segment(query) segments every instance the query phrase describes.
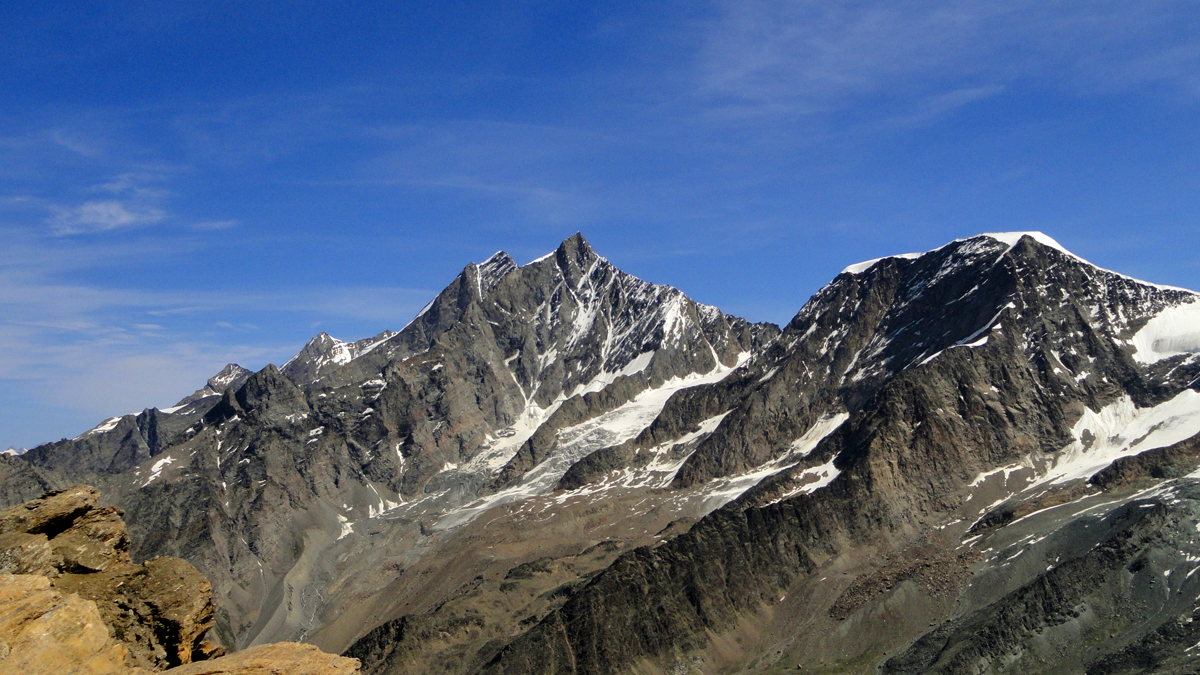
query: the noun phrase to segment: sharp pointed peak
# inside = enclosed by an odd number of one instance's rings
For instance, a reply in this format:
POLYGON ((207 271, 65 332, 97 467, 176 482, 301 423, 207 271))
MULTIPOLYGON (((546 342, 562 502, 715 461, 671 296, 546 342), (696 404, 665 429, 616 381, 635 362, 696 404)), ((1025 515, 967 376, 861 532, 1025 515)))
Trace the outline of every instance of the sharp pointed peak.
POLYGON ((557 258, 564 261, 574 258, 578 260, 600 258, 581 232, 577 232, 565 239, 553 250, 527 263, 521 267, 537 264, 552 258, 557 258))
POLYGON ((586 240, 581 233, 577 232, 561 243, 554 253, 556 259, 560 267, 565 270, 572 266, 583 268, 589 265, 600 257, 586 240))
POLYGON ((581 232, 578 231, 563 241, 558 248, 558 250, 574 250, 585 251, 595 253, 591 246, 584 237, 581 232))

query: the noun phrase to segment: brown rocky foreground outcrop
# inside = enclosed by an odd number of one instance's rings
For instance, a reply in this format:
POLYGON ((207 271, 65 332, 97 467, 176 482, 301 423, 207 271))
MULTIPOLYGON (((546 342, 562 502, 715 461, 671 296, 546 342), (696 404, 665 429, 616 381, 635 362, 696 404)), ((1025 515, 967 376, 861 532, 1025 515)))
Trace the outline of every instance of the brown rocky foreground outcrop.
POLYGON ((359 672, 357 661, 324 653, 310 645, 283 643, 259 646, 224 657, 224 649, 203 639, 214 623, 211 585, 190 563, 177 558, 159 557, 134 566, 129 555, 129 537, 119 509, 95 506, 100 493, 88 486, 74 486, 0 512, 0 671, 31 674, 134 675, 163 670, 184 675, 262 675, 287 673, 301 675, 348 675, 359 672))
POLYGON ((227 656, 207 661, 197 662, 167 671, 172 675, 358 675, 360 671, 358 660, 329 654, 312 645, 296 643, 281 642, 256 646, 227 656))
POLYGON ((78 673, 92 675, 128 672, 125 666, 128 650, 110 636, 94 602, 84 600, 75 594, 63 593, 51 588, 50 580, 44 576, 0 574, 0 670, 15 673, 78 673))

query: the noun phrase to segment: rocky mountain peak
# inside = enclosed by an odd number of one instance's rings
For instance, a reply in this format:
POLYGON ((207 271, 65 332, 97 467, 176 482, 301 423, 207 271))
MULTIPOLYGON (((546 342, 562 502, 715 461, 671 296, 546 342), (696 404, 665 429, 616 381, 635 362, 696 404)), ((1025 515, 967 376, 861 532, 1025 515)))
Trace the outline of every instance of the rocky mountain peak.
POLYGON ((253 372, 233 362, 225 366, 215 375, 207 380, 206 385, 187 397, 176 403, 174 407, 182 407, 211 396, 217 396, 232 388, 236 390, 253 372))
POLYGON ((519 269, 517 265, 509 255, 503 251, 499 251, 478 265, 472 265, 475 269, 478 293, 481 299, 487 297, 498 283, 507 276, 519 269))
POLYGON ((577 287, 583 276, 587 275, 597 261, 603 261, 579 232, 563 241, 554 253, 554 259, 563 276, 572 287, 577 287))
POLYGON ((396 334, 392 331, 385 331, 375 336, 352 342, 345 342, 322 332, 314 337, 294 356, 279 369, 286 377, 298 385, 307 386, 386 341, 396 334))
POLYGON ((252 374, 252 371, 234 363, 228 364, 207 382, 208 386, 221 393, 226 389, 233 387, 242 382, 252 374))
MULTIPOLYGON (((1173 394, 1196 374, 1197 364, 1184 364, 1178 355, 1167 381, 1136 374, 1134 350, 1141 343, 1143 354, 1200 352, 1200 337, 1190 340, 1177 326, 1194 305, 1195 293, 1145 283, 1096 267, 1040 233, 993 233, 957 240, 928 252, 891 256, 849 266, 803 306, 778 339, 776 349, 759 356, 749 368, 763 374, 759 389, 716 430, 696 451, 675 477, 678 487, 741 471, 777 457, 787 437, 797 437, 822 417, 855 412, 870 401, 879 388, 903 371, 929 369, 935 362, 961 350, 1004 349, 1015 366, 1032 362, 1055 376, 1046 384, 1098 411, 1121 391, 1143 405, 1173 394), (1163 328, 1147 323, 1156 315, 1163 328), (800 388, 793 393, 787 381, 800 388), (764 419, 763 409, 774 414, 764 419)), ((1199 312, 1193 324, 1200 334, 1199 312)))
POLYGON ((908 253, 891 255, 850 265, 843 270, 844 274, 862 274, 874 268, 876 264, 885 261, 915 260, 930 256, 935 256, 948 252, 961 252, 967 254, 982 251, 1004 254, 1029 240, 1030 245, 1052 248, 1081 262, 1087 262, 1068 251, 1054 239, 1040 232, 1030 231, 1025 232, 987 233, 952 241, 943 246, 924 253, 908 253))
POLYGON ((268 364, 265 368, 251 376, 233 395, 241 409, 249 413, 270 409, 274 413, 290 414, 308 409, 304 393, 288 378, 272 364, 268 364))

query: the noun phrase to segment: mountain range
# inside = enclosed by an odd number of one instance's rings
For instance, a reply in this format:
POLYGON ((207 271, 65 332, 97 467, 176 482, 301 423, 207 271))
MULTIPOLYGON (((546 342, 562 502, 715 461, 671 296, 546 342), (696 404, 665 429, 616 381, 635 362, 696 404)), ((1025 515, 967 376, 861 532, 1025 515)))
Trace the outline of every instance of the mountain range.
POLYGON ((320 333, 287 363, 253 372, 231 363, 175 407, 108 419, 79 437, 0 457, 0 498, 15 505, 50 489, 87 481, 124 511, 137 561, 168 554, 190 561, 211 580, 218 617, 214 638, 233 650, 287 639, 361 659, 365 673, 919 673, 1192 673, 1200 627, 1200 416, 1200 295, 1098 269, 1039 233, 1001 233, 956 240, 937 249, 851 265, 813 296, 785 327, 749 322, 618 270, 577 234, 544 257, 520 267, 504 252, 466 268, 404 328, 349 343, 320 333))

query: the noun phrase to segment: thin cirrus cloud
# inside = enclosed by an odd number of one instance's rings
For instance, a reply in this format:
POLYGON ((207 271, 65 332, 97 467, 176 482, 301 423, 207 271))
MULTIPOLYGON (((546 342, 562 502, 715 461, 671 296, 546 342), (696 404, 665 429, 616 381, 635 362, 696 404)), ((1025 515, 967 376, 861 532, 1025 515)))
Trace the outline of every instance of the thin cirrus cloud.
POLYGON ((92 186, 91 191, 115 194, 128 194, 138 198, 147 199, 159 199, 169 196, 170 192, 163 189, 147 187, 147 183, 161 181, 162 177, 145 174, 131 173, 123 173, 108 181, 92 186))
POLYGON ((53 233, 60 236, 97 233, 156 224, 167 218, 167 212, 157 207, 142 205, 131 205, 118 200, 87 201, 79 206, 71 207, 51 206, 52 215, 47 221, 53 233))
POLYGON ((9 393, 21 391, 19 398, 0 393, 0 427, 10 432, 6 441, 27 446, 84 430, 103 417, 137 411, 150 405, 167 406, 194 390, 228 361, 254 368, 269 362, 281 363, 297 351, 307 336, 257 333, 258 325, 245 320, 252 317, 298 326, 335 316, 383 327, 400 328, 432 295, 431 291, 389 287, 356 287, 295 289, 250 293, 189 289, 151 291, 54 282, 27 271, 0 272, 0 311, 6 318, 0 325, 0 380, 9 393))
POLYGON ((868 97, 926 98, 973 87, 992 87, 1027 77, 1049 88, 1064 88, 1080 92, 1111 90, 1166 80, 1195 92, 1200 53, 1194 42, 1195 3, 1179 0, 1060 2, 1049 3, 1024 0, 1003 3, 951 0, 876 1, 841 3, 799 1, 741 0, 720 3, 718 17, 704 34, 699 70, 701 94, 717 105, 738 111, 831 112, 868 97))

